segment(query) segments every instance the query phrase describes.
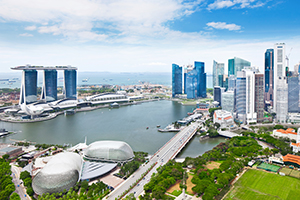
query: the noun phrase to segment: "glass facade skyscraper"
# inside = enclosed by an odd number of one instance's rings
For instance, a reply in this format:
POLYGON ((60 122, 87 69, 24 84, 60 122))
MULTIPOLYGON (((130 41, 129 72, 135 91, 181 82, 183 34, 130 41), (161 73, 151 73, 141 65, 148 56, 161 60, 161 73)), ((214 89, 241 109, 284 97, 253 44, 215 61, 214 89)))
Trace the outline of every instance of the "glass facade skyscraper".
POLYGON ((195 69, 197 72, 197 97, 204 98, 206 97, 206 73, 204 71, 204 67, 205 69, 204 64, 205 66, 204 62, 201 62, 195 61, 195 69))
POLYGON ((219 63, 214 60, 213 63, 213 87, 216 86, 221 86, 219 82, 219 75, 223 75, 224 73, 224 63, 219 63))
POLYGON ((64 94, 65 98, 70 99, 77 99, 77 71, 75 70, 64 70, 64 94))
POLYGON ((241 70, 245 68, 243 67, 249 66, 250 68, 251 64, 250 62, 240 58, 234 57, 233 59, 229 59, 228 62, 228 76, 233 75, 237 76, 237 71, 241 71, 241 70))
POLYGON ((223 93, 222 94, 222 101, 221 99, 222 103, 221 102, 222 106, 222 110, 228 111, 229 113, 230 111, 232 115, 234 112, 235 98, 234 91, 228 91, 223 93))
POLYGON ((182 94, 182 67, 180 67, 180 66, 176 64, 172 64, 172 97, 175 97, 176 94, 182 94))
POLYGON ((19 104, 23 104, 24 103, 28 104, 33 103, 37 101, 37 71, 35 70, 23 70, 23 75, 21 88, 20 95, 20 100, 19 104))
POLYGON ((198 86, 197 88, 198 80, 198 74, 196 70, 195 69, 187 73, 186 78, 186 87, 187 99, 193 99, 197 98, 197 90, 198 86))
POLYGON ((42 91, 41 99, 45 100, 47 102, 53 101, 57 100, 57 71, 55 70, 44 70, 44 79, 42 91))
POLYGON ((222 98, 221 100, 222 95, 222 91, 220 86, 215 86, 214 89, 213 93, 214 101, 215 101, 219 102, 219 106, 222 106, 222 101, 221 103, 222 98))
POLYGON ((294 113, 298 113, 299 111, 299 77, 297 76, 291 76, 293 77, 288 77, 288 112, 294 113))
POLYGON ((273 103, 273 99, 274 81, 274 50, 272 49, 267 49, 265 53, 265 75, 264 73, 265 79, 265 91, 264 98, 266 103, 271 105, 272 107, 273 103))

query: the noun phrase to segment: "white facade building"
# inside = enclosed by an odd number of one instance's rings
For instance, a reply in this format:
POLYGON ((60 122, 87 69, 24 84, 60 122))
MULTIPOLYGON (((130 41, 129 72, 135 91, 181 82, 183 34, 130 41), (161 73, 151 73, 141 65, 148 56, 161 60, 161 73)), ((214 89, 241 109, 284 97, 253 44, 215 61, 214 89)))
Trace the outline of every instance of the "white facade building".
POLYGON ((230 112, 223 110, 216 110, 214 113, 213 121, 214 123, 218 123, 222 126, 219 127, 223 128, 228 127, 232 127, 234 124, 233 118, 230 112))
POLYGON ((297 152, 296 153, 300 151, 300 130, 299 128, 297 132, 296 143, 290 143, 290 145, 293 149, 293 152, 297 152))
POLYGON ((274 78, 273 76, 274 82, 274 93, 273 108, 276 113, 277 106, 277 102, 279 98, 277 94, 277 88, 279 84, 278 81, 280 76, 281 77, 286 77, 285 70, 286 65, 285 60, 285 44, 283 43, 276 43, 274 46, 274 78))
POLYGON ((253 69, 243 69, 245 70, 246 80, 246 120, 248 124, 251 123, 256 123, 257 121, 257 114, 255 111, 255 71, 254 73, 255 67, 253 71, 253 69))
MULTIPOLYGON (((292 139, 297 141, 297 134, 293 128, 289 128, 285 130, 281 129, 277 129, 273 130, 273 136, 280 137, 284 137, 284 138, 286 137, 290 139, 291 141, 292 139)), ((299 133, 299 130, 298 131, 299 133)))
POLYGON ((276 96, 274 97, 277 99, 276 106, 276 110, 275 108, 276 114, 276 118, 277 122, 285 123, 287 119, 288 111, 288 86, 287 82, 286 77, 279 77, 277 80, 276 96))

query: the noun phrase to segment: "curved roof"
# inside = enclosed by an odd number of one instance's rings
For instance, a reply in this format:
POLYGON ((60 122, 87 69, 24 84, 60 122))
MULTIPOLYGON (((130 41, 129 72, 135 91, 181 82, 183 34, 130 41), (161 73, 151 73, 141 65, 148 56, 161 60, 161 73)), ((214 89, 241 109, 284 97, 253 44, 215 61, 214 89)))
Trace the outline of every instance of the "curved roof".
POLYGON ((133 152, 131 148, 127 143, 120 141, 98 141, 89 145, 87 149, 85 150, 84 155, 86 159, 91 160, 103 161, 120 162, 124 162, 132 159, 134 156, 133 152))
POLYGON ((35 193, 41 195, 44 193, 53 193, 62 192, 64 189, 69 190, 69 188, 74 186, 79 179, 82 164, 82 160, 79 154, 74 153, 70 152, 61 153, 54 156, 47 164, 34 178, 32 182, 32 186, 35 193))

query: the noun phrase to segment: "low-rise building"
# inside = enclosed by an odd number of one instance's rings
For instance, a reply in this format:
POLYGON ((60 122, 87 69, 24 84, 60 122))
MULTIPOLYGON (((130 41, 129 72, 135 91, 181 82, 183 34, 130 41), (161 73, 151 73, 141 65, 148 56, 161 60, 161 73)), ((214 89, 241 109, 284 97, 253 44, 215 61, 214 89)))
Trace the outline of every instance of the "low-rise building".
POLYGON ((285 137, 290 139, 291 140, 297 140, 297 134, 293 128, 289 128, 285 130, 281 129, 277 129, 273 130, 273 136, 280 137, 285 137))
POLYGON ((215 110, 213 117, 213 121, 214 123, 218 123, 222 126, 219 127, 223 128, 228 127, 232 127, 234 125, 234 121, 232 116, 230 112, 223 110, 215 110))
POLYGON ((22 147, 13 146, 8 144, 1 144, 0 147, 0 156, 2 156, 6 154, 7 154, 11 157, 14 157, 19 155, 23 153, 22 148, 22 147))

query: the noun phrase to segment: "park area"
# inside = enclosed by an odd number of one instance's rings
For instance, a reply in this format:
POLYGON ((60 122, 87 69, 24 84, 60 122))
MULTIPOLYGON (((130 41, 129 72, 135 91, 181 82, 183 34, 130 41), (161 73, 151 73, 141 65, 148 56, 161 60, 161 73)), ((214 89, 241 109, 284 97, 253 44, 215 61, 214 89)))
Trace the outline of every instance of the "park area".
POLYGON ((284 199, 288 200, 293 199, 299 199, 300 193, 300 180, 292 177, 284 176, 277 175, 279 174, 270 173, 258 170, 250 169, 242 175, 242 177, 236 182, 232 188, 228 193, 225 198, 225 200, 249 200, 258 199, 263 200, 284 199))
POLYGON ((275 173, 281 168, 278 166, 265 163, 262 163, 258 166, 256 167, 259 169, 263 169, 267 171, 275 172, 275 173))

